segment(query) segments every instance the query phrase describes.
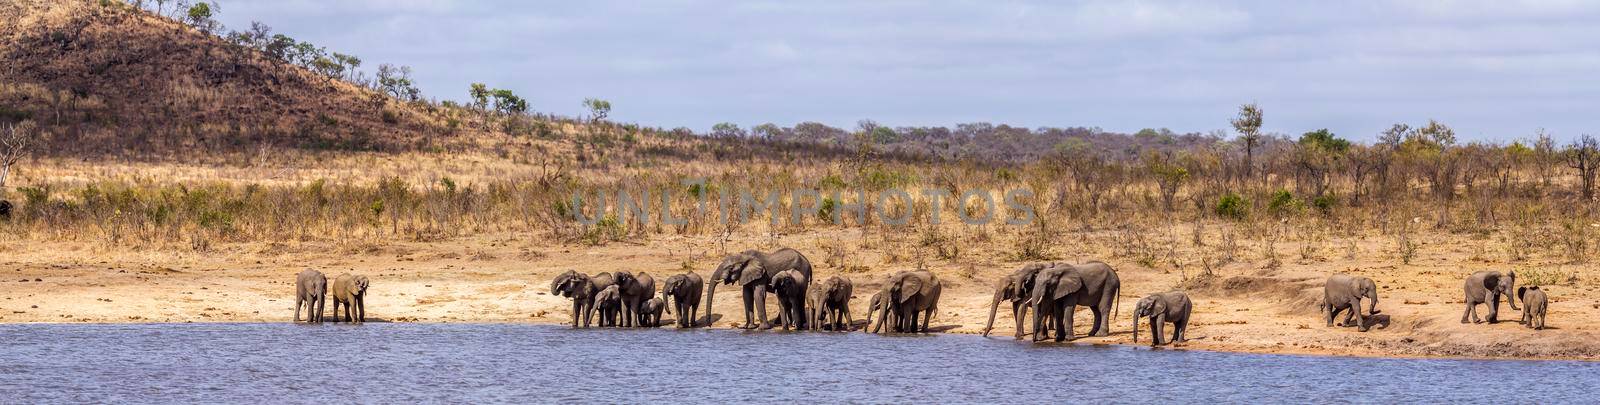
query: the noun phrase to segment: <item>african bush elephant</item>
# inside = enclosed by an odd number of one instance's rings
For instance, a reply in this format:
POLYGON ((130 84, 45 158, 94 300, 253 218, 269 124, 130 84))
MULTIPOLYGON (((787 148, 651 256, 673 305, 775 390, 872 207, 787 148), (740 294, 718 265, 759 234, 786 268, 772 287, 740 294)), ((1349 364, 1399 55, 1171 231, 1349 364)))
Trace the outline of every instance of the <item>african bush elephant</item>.
POLYGON ((1325 295, 1319 309, 1324 316, 1327 326, 1334 326, 1334 320, 1340 312, 1348 310, 1345 318, 1339 326, 1350 326, 1353 322, 1361 332, 1369 331, 1370 326, 1367 318, 1382 312, 1375 307, 1378 303, 1377 287, 1370 278, 1340 274, 1336 274, 1329 277, 1325 284, 1325 295), (1365 315, 1361 309, 1361 301, 1364 297, 1371 302, 1365 315))
POLYGON ((887 332, 915 333, 926 333, 932 317, 937 312, 937 304, 942 291, 942 281, 926 269, 896 273, 886 282, 881 292, 882 296, 879 308, 880 326, 888 324, 887 332))
POLYGON ((1470 315, 1471 323, 1481 323, 1476 310, 1477 304, 1485 304, 1489 309, 1487 321, 1492 324, 1498 321, 1497 316, 1500 299, 1503 295, 1512 310, 1519 310, 1515 303, 1514 289, 1516 276, 1514 271, 1504 275, 1497 271, 1481 271, 1472 274, 1466 279, 1464 287, 1466 307, 1462 318, 1461 323, 1467 323, 1470 315))
MULTIPOLYGON (((876 333, 874 328, 872 319, 874 314, 878 312, 883 305, 884 292, 880 290, 876 292, 869 298, 868 309, 866 316, 866 324, 862 331, 869 333, 876 333)), ((880 328, 882 323, 886 322, 887 320, 880 318, 880 328)))
POLYGON ((369 277, 347 274, 342 274, 335 279, 332 292, 335 304, 333 313, 336 322, 340 320, 339 311, 342 304, 345 309, 344 321, 358 323, 364 323, 365 316, 364 303, 364 297, 369 284, 369 277))
POLYGON ((1039 271, 1055 263, 1034 263, 1022 267, 1011 274, 1004 276, 995 283, 995 290, 987 323, 981 335, 987 337, 993 326, 999 303, 1003 301, 1010 301, 1012 308, 1012 313, 1016 323, 1015 338, 1020 339, 1024 336, 1024 320, 1027 315, 1028 306, 1024 304, 1031 296, 1035 278, 1039 271))
POLYGON ((1152 346, 1162 345, 1162 325, 1169 322, 1173 324, 1173 336, 1170 342, 1175 343, 1185 341, 1184 335, 1192 309, 1192 303, 1190 299, 1185 293, 1178 291, 1172 291, 1149 295, 1137 302, 1133 318, 1134 322, 1132 336, 1133 342, 1137 344, 1137 334, 1140 317, 1149 317, 1152 331, 1152 346))
POLYGON ((642 271, 636 276, 624 271, 620 271, 613 274, 620 291, 622 303, 622 326, 635 326, 642 317, 639 312, 644 301, 652 298, 655 294, 655 284, 653 278, 642 271))
POLYGON ((327 294, 327 279, 322 273, 311 269, 307 269, 298 274, 296 284, 296 304, 294 322, 300 322, 300 311, 302 307, 306 310, 307 323, 321 323, 327 294))
POLYGON ((1088 306, 1094 314, 1094 324, 1088 336, 1108 336, 1116 299, 1120 290, 1120 280, 1115 271, 1107 263, 1095 261, 1077 265, 1062 263, 1040 270, 1035 277, 1035 283, 1030 300, 1035 310, 1033 341, 1039 341, 1047 321, 1054 323, 1056 331, 1055 341, 1073 340, 1073 318, 1076 306, 1088 306))
POLYGON ((833 276, 812 289, 808 298, 808 321, 811 325, 811 329, 819 330, 825 326, 834 331, 849 330, 853 321, 849 308, 849 300, 853 293, 853 284, 848 278, 833 276))
POLYGON ((704 284, 702 278, 693 272, 670 276, 665 282, 661 292, 663 300, 670 303, 666 309, 667 313, 671 313, 674 305, 677 309, 677 323, 680 328, 696 326, 700 297, 704 284))
POLYGON ((746 321, 742 327, 768 329, 772 327, 767 317, 765 306, 766 293, 772 277, 779 272, 787 270, 795 270, 807 280, 812 280, 812 266, 803 254, 793 249, 783 248, 768 254, 752 250, 731 255, 719 264, 712 276, 706 294, 707 317, 706 324, 710 324, 713 309, 714 293, 718 284, 739 284, 742 288, 743 310, 746 321))
POLYGON ((794 270, 784 270, 773 276, 769 289, 777 296, 780 310, 780 320, 784 330, 789 330, 791 326, 799 331, 805 323, 800 320, 805 317, 805 306, 807 278, 798 271, 794 270))
POLYGON ((1539 330, 1544 329, 1548 300, 1546 293, 1538 286, 1518 288, 1518 299, 1522 301, 1524 306, 1522 310, 1522 323, 1527 327, 1539 330))
POLYGON ((652 297, 640 305, 640 326, 649 327, 659 327, 661 323, 662 313, 666 306, 664 299, 652 297))
POLYGON ((570 297, 572 301, 572 320, 574 327, 581 327, 586 328, 591 326, 595 295, 602 289, 614 284, 610 273, 601 273, 593 277, 569 269, 552 280, 551 286, 552 294, 563 297, 570 297), (604 285, 600 285, 603 281, 604 285))
POLYGON ((609 326, 614 327, 618 326, 619 318, 621 314, 622 306, 621 293, 619 288, 615 285, 611 285, 602 290, 595 295, 594 306, 599 313, 600 318, 599 325, 603 327, 609 326))

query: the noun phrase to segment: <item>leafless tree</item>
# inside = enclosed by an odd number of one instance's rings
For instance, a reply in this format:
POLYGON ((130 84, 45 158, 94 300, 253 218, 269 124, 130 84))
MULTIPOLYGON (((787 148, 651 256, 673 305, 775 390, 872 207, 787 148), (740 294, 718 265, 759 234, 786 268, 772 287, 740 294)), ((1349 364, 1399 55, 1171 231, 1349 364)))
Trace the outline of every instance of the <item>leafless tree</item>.
POLYGON ((1568 148, 1566 155, 1568 166, 1577 170, 1581 181, 1581 195, 1584 200, 1589 200, 1593 198, 1594 183, 1597 169, 1600 169, 1600 145, 1593 136, 1584 134, 1568 148))
POLYGON ((32 120, 16 124, 6 123, 0 130, 0 194, 6 189, 6 182, 13 166, 23 157, 29 153, 33 145, 37 143, 40 133, 32 120))

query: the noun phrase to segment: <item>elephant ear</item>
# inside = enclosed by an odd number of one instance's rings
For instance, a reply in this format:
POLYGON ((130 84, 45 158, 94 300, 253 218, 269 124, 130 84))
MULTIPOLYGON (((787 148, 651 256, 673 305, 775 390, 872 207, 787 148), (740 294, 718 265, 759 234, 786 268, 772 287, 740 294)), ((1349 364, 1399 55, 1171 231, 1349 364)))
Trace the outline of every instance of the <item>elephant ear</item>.
POLYGON ((913 276, 903 277, 901 284, 901 292, 899 301, 902 303, 909 301, 912 297, 920 293, 925 286, 924 280, 922 278, 913 276))
POLYGON ((751 258, 743 263, 743 268, 740 273, 739 284, 746 285, 759 281, 764 275, 764 268, 760 261, 754 258, 751 258))
POLYGON ((1079 279, 1062 277, 1054 290, 1053 299, 1061 299, 1081 289, 1082 285, 1079 279))

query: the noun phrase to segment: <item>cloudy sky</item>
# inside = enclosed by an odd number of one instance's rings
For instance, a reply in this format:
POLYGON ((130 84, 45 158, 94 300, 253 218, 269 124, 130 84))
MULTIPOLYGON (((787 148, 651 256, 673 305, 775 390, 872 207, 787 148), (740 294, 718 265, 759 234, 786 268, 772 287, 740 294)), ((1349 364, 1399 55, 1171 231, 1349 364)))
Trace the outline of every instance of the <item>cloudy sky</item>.
POLYGON ((857 1, 585 1, 221 0, 223 23, 237 29, 257 19, 290 36, 363 57, 369 70, 384 62, 411 65, 423 91, 433 98, 462 100, 471 81, 512 89, 530 99, 531 109, 573 115, 587 96, 612 100, 615 119, 655 126, 707 129, 716 122, 793 124, 813 120, 847 128, 868 117, 886 125, 945 125, 981 121, 1026 126, 1094 126, 1127 133, 1146 127, 1166 127, 1180 132, 1224 129, 1240 103, 1257 102, 1266 110, 1266 130, 1296 134, 1323 127, 1350 138, 1368 140, 1394 122, 1445 121, 1464 139, 1501 140, 1525 138, 1541 127, 1562 139, 1600 131, 1600 1, 1552 0, 1282 2, 1278 1, 977 1, 963 2, 857 1))

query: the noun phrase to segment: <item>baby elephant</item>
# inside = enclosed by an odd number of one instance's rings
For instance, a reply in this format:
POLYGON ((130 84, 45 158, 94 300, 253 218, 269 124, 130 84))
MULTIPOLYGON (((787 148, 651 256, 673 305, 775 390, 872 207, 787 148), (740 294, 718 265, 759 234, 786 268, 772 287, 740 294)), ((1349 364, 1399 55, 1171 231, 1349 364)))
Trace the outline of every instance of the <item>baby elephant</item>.
POLYGON ((296 282, 295 314, 294 321, 299 323, 301 308, 305 309, 308 323, 322 323, 323 311, 327 293, 327 279, 322 273, 309 268, 298 274, 296 282))
POLYGON ((364 297, 369 284, 368 277, 348 274, 342 274, 335 279, 332 294, 335 302, 334 315, 336 322, 340 320, 339 313, 341 305, 345 308, 345 316, 343 320, 347 322, 365 323, 364 297))
POLYGON ((640 311, 640 326, 651 327, 660 327, 662 315, 666 306, 664 301, 657 297, 653 297, 641 304, 640 311))
POLYGON ((611 285, 597 293, 595 297, 594 307, 599 313, 600 318, 599 325, 603 327, 609 326, 613 327, 618 326, 622 304, 620 289, 615 285, 611 285))
POLYGON ((1497 271, 1482 271, 1471 274, 1465 281, 1464 288, 1466 306, 1460 323, 1468 323, 1469 319, 1473 323, 1481 323, 1476 308, 1478 304, 1482 304, 1488 308, 1487 321, 1491 324, 1498 322, 1498 313, 1499 303, 1503 296, 1512 310, 1518 310, 1512 293, 1515 289, 1515 281, 1516 275, 1514 271, 1504 274, 1497 271))
POLYGON ((1174 325, 1171 343, 1181 342, 1185 341, 1184 335, 1192 308, 1191 300, 1185 293, 1178 291, 1165 292, 1153 294, 1138 301, 1133 318, 1134 323, 1132 337, 1137 344, 1137 331, 1140 317, 1149 317, 1152 331, 1152 345, 1162 345, 1162 333, 1161 329, 1164 323, 1170 322, 1174 325))
POLYGON ((1545 292, 1537 286, 1528 286, 1518 288, 1518 297, 1524 304, 1522 311, 1523 315, 1522 319, 1522 323, 1527 327, 1539 330, 1544 329, 1547 309, 1548 298, 1545 292))

